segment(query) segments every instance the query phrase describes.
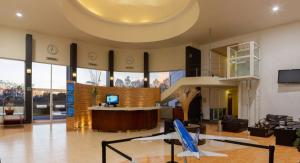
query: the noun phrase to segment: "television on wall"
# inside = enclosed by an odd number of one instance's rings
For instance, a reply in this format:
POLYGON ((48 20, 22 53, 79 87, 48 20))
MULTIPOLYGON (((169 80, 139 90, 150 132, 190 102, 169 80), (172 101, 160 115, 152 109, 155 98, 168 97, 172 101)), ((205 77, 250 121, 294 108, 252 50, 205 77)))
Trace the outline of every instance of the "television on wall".
POLYGON ((278 83, 282 84, 295 83, 299 83, 300 85, 300 69, 293 69, 291 70, 279 70, 278 73, 278 83))
POLYGON ((106 103, 109 105, 114 105, 115 106, 119 104, 119 96, 118 95, 114 95, 110 94, 111 95, 106 95, 106 103))

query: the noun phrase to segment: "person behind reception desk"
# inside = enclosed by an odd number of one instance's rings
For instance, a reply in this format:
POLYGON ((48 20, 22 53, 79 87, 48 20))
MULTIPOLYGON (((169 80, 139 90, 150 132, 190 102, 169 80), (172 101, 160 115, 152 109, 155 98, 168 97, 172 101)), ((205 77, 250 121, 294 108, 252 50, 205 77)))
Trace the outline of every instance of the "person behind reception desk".
POLYGON ((117 95, 106 95, 106 102, 108 106, 112 106, 111 105, 115 107, 119 104, 119 96, 117 95))

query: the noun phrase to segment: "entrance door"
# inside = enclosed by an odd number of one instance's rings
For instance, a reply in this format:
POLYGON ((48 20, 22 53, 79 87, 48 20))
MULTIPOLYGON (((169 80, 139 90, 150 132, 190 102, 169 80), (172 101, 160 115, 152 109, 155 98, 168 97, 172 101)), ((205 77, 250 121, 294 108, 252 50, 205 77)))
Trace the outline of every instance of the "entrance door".
POLYGON ((51 120, 49 121, 60 119, 65 119, 66 115, 66 66, 38 63, 33 63, 32 68, 32 76, 33 98, 33 120, 37 121, 38 120, 51 120))

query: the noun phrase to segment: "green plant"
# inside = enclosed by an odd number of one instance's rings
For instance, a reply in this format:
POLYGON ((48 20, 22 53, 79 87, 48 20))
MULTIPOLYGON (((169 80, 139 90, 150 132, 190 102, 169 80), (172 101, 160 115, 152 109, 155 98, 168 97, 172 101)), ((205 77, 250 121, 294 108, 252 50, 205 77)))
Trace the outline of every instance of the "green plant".
POLYGON ((300 128, 299 131, 298 129, 296 133, 297 137, 295 141, 294 144, 294 145, 298 150, 300 153, 300 128))
POLYGON ((91 93, 93 97, 96 97, 98 94, 98 90, 97 86, 94 86, 92 89, 91 93))

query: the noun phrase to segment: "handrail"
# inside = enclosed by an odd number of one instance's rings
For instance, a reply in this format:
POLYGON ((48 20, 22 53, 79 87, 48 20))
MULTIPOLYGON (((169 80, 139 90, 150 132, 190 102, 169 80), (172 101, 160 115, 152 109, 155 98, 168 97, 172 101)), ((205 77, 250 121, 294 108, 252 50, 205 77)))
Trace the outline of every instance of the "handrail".
MULTIPOLYGON (((129 138, 116 140, 108 141, 102 141, 102 163, 106 163, 106 147, 110 148, 112 150, 123 157, 130 161, 133 161, 133 158, 129 156, 117 149, 111 146, 110 144, 114 144, 119 143, 130 141, 134 139, 161 135, 165 134, 164 131, 163 133, 159 133, 148 136, 144 136, 129 138)), ((274 145, 264 146, 266 145, 253 144, 244 142, 240 142, 229 140, 219 140, 215 139, 213 140, 217 141, 234 144, 246 146, 257 148, 266 149, 268 149, 269 153, 269 163, 274 163, 274 159, 275 147, 274 145)), ((171 161, 168 162, 170 163, 176 163, 174 160, 174 139, 172 139, 171 142, 171 161)))

